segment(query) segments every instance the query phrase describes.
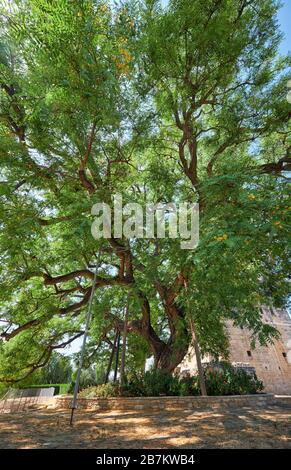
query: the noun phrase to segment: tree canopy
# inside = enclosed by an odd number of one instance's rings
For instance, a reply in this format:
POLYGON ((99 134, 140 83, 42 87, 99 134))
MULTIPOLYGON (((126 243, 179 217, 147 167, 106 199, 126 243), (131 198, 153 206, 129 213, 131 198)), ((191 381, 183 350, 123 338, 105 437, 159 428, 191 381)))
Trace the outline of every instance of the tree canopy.
POLYGON ((142 368, 146 357, 153 354, 156 368, 172 371, 182 360, 188 350, 190 339, 189 320, 193 322, 202 353, 227 357, 228 343, 224 325, 227 318, 250 329, 254 340, 267 345, 277 334, 276 329, 262 323, 260 304, 285 306, 288 298, 288 218, 290 211, 286 181, 290 163, 289 119, 290 106, 286 98, 290 58, 278 54, 281 37, 276 18, 279 3, 274 0, 172 0, 165 8, 156 0, 128 1, 114 6, 108 1, 21 0, 8 7, 1 1, 0 57, 1 273, 1 305, 0 380, 8 382, 20 380, 47 363, 54 351, 60 351, 84 334, 84 322, 94 278, 94 265, 99 265, 87 353, 88 362, 109 353, 116 329, 123 330, 124 308, 129 301, 129 367, 142 368), (95 240, 91 234, 91 207, 98 201, 112 205, 112 196, 119 193, 125 202, 198 202, 200 207, 200 242, 194 250, 182 250, 178 239, 167 238, 114 238, 95 240))

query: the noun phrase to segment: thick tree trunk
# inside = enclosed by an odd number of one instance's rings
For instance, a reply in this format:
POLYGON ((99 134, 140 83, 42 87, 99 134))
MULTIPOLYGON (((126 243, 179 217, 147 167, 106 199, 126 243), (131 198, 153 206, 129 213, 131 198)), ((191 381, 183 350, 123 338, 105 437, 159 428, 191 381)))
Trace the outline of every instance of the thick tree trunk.
POLYGON ((141 332, 142 335, 149 345, 154 357, 154 367, 156 368, 170 373, 181 363, 188 351, 191 340, 191 337, 189 333, 186 328, 180 328, 179 330, 175 330, 175 333, 171 335, 170 339, 167 343, 163 341, 159 338, 150 326, 149 335, 148 332, 145 335, 141 332))
POLYGON ((181 363, 188 351, 189 346, 189 342, 182 341, 182 344, 178 344, 171 346, 165 345, 165 346, 160 355, 155 361, 155 367, 160 370, 170 373, 172 373, 177 366, 181 363))
MULTIPOLYGON (((179 276, 174 288, 167 288, 157 281, 156 288, 163 303, 165 311, 165 315, 168 321, 170 336, 168 341, 163 341, 156 332, 151 323, 151 318, 150 305, 146 296, 141 292, 139 292, 139 297, 141 304, 142 318, 139 320, 133 320, 128 322, 127 329, 128 332, 132 331, 142 336, 147 343, 154 357, 154 365, 156 368, 170 373, 181 363, 188 351, 191 340, 191 336, 185 317, 185 310, 176 304, 175 301, 177 295, 177 291, 176 287, 183 284, 179 276)), ((124 322, 119 320, 115 323, 120 332, 124 330, 124 322)))
MULTIPOLYGON (((141 321, 135 320, 128 323, 128 332, 133 331, 142 336, 147 343, 154 357, 154 367, 171 373, 182 361, 187 353, 191 342, 191 337, 190 333, 186 328, 186 327, 175 330, 175 334, 172 334, 167 342, 161 340, 152 327, 149 325, 144 329, 141 321)), ((121 328, 121 323, 118 324, 121 328)))

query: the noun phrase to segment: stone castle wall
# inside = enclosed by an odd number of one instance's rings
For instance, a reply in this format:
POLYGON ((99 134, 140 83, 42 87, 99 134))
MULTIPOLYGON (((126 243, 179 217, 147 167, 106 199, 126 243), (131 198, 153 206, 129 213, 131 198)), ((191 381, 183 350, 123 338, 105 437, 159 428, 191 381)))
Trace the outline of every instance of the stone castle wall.
POLYGON ((265 386, 265 391, 280 394, 291 394, 291 320, 287 312, 283 310, 262 308, 264 322, 277 328, 282 336, 272 344, 266 347, 258 346, 253 350, 251 350, 250 343, 250 334, 248 330, 233 326, 231 322, 227 323, 230 341, 230 356, 231 362, 238 363, 246 363, 255 368, 258 378, 262 380, 265 386))
MULTIPOLYGON (((262 314, 265 323, 274 326, 281 333, 281 337, 272 344, 267 347, 258 346, 252 351, 250 341, 250 332, 245 328, 235 327, 231 321, 228 321, 226 325, 229 334, 230 348, 230 362, 237 365, 243 365, 247 367, 254 367, 258 378, 263 381, 265 387, 264 391, 284 395, 291 395, 291 321, 290 317, 286 311, 275 309, 261 308, 262 314)), ((179 367, 181 373, 188 371, 191 373, 197 370, 195 355, 190 349, 189 353, 179 367)), ((209 362, 210 358, 206 357, 202 362, 209 362)))

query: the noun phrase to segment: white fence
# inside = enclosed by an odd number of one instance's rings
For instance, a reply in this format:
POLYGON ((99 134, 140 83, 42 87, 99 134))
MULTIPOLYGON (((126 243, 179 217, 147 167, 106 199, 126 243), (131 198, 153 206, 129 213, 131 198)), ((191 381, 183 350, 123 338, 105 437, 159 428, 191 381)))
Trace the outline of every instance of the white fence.
POLYGON ((9 390, 5 395, 0 401, 0 413, 12 413, 24 411, 33 408, 37 407, 41 405, 49 405, 55 402, 54 393, 54 386, 49 388, 36 388, 19 390, 13 389, 9 390))

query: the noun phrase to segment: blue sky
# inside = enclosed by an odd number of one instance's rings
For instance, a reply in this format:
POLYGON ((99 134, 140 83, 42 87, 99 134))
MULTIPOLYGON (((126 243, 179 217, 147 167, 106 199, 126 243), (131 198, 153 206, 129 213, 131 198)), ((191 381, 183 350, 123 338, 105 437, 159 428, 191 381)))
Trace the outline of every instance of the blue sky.
POLYGON ((291 0, 284 0, 283 5, 280 10, 278 14, 278 18, 280 26, 281 29, 285 36, 282 42, 280 49, 281 53, 286 54, 286 53, 291 51, 291 0))

